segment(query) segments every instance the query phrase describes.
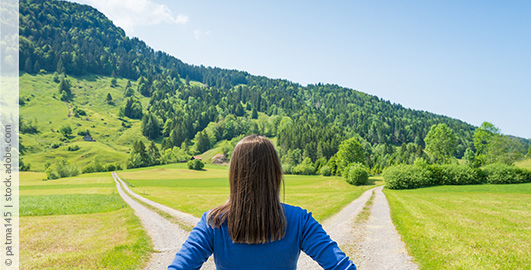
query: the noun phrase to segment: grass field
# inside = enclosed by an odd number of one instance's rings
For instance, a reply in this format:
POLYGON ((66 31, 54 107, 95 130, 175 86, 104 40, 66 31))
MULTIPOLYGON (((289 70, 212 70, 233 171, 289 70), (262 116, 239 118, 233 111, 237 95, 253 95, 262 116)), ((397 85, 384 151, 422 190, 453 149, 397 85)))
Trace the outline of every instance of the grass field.
MULTIPOLYGON (((58 92, 58 84, 54 82, 52 74, 42 74, 36 75, 22 74, 19 79, 20 83, 20 98, 26 103, 20 106, 20 114, 25 121, 33 121, 37 126, 39 133, 35 134, 21 134, 21 142, 28 149, 24 157, 24 161, 31 164, 31 170, 43 171, 45 162, 50 161, 57 157, 62 157, 77 165, 81 169, 93 160, 97 155, 102 162, 117 162, 124 165, 129 149, 134 141, 143 138, 147 141, 141 134, 141 127, 140 120, 127 119, 132 126, 128 128, 123 127, 118 115, 120 107, 124 102, 123 92, 127 83, 126 79, 117 79, 117 86, 111 87, 111 78, 92 75, 79 77, 68 76, 72 86, 71 90, 74 95, 73 101, 69 103, 60 100, 58 92), (68 125, 74 130, 68 141, 61 141, 62 135, 58 130, 64 125, 68 125), (77 132, 89 130, 96 142, 85 142, 77 132), (85 111, 87 115, 75 117, 73 112, 74 106, 85 111), (109 93, 113 97, 113 104, 108 104, 105 97, 109 93), (76 145, 81 148, 76 151, 68 151, 67 147, 76 145), (51 148, 51 144, 58 144, 59 148, 51 148)), ((136 93, 144 108, 149 105, 149 99, 136 93)), ((132 81, 132 87, 136 90, 136 82, 132 81)))
MULTIPOLYGON (((195 171, 187 169, 185 164, 172 164, 151 168, 135 169, 117 173, 121 178, 133 185, 132 189, 139 194, 147 198, 168 206, 191 214, 198 217, 205 211, 223 203, 228 199, 229 194, 228 171, 226 167, 206 164, 204 171, 195 171)), ((359 196, 367 189, 374 187, 374 180, 367 186, 358 187, 347 184, 341 177, 307 176, 285 175, 285 196, 281 193, 285 203, 301 206, 312 212, 317 220, 322 220, 328 217, 359 196)), ((380 179, 375 183, 381 183, 380 179)))
POLYGON ((527 158, 527 159, 516 162, 515 165, 518 167, 524 168, 530 170, 531 170, 531 158, 527 158))
POLYGON ((410 190, 384 190, 390 204, 392 218, 409 251, 419 263, 422 269, 528 269, 531 264, 531 218, 531 184, 515 184, 508 185, 443 186, 410 190))
POLYGON ((148 236, 143 230, 139 219, 134 215, 134 211, 126 205, 116 193, 114 181, 109 173, 89 174, 49 181, 41 181, 45 173, 25 172, 20 172, 20 251, 21 269, 141 269, 143 264, 147 259, 152 247, 148 236))

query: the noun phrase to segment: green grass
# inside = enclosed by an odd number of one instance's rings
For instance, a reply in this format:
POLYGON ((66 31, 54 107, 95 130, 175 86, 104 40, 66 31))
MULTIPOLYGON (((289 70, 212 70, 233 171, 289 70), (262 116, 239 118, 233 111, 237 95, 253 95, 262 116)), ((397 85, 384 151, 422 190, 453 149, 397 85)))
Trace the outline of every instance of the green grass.
POLYGON ((384 190, 390 205, 392 218, 408 249, 422 269, 528 269, 531 264, 531 232, 531 184, 515 184, 507 185, 443 186, 410 190, 384 190))
POLYGON ((223 152, 221 148, 221 146, 228 140, 223 140, 216 143, 213 148, 210 149, 199 155, 203 160, 204 162, 209 163, 210 163, 211 159, 217 154, 222 154, 223 152))
MULTIPOLYGON (((31 163, 31 170, 44 171, 44 162, 52 160, 56 157, 62 157, 77 165, 81 169, 93 160, 97 156, 101 162, 116 162, 124 165, 128 153, 133 142, 141 138, 146 142, 148 141, 141 134, 141 125, 140 120, 126 119, 132 124, 132 128, 124 128, 118 115, 120 106, 124 103, 123 92, 127 83, 126 79, 117 79, 118 86, 112 88, 110 82, 111 78, 92 75, 79 77, 67 76, 72 85, 71 91, 75 95, 72 102, 68 103, 59 100, 58 96, 57 83, 53 82, 52 74, 29 75, 24 73, 20 77, 20 97, 27 103, 20 107, 20 115, 26 120, 37 121, 39 134, 21 134, 21 140, 28 151, 23 157, 25 162, 31 163), (65 142, 61 141, 62 136, 58 131, 62 126, 68 124, 73 130, 72 136, 65 142), (88 129, 96 142, 85 142, 77 133, 88 129), (87 112, 87 116, 74 117, 73 105, 87 112), (107 104, 106 99, 107 92, 111 94, 114 104, 107 104), (81 148, 77 151, 67 151, 68 146, 77 145, 81 148), (50 148, 52 143, 60 143, 61 147, 54 149, 50 148)), ((149 99, 137 94, 145 109, 149 104, 149 99)), ((132 82, 132 87, 136 90, 136 82, 132 82)))
POLYGON ((143 230, 140 222, 131 207, 106 213, 75 215, 40 216, 20 217, 20 253, 21 269, 138 269, 142 269, 152 250, 152 245, 148 235, 143 230))
POLYGON ((143 229, 139 219, 134 215, 134 211, 116 194, 114 181, 110 173, 100 173, 86 174, 73 177, 47 181, 42 181, 45 173, 29 172, 20 172, 20 257, 22 264, 21 269, 142 269, 152 250, 151 241, 143 229))
POLYGON ((526 169, 531 170, 531 158, 527 158, 527 159, 516 162, 515 163, 516 166, 521 168, 525 168, 526 169))
MULTIPOLYGON (((186 164, 171 164, 168 165, 117 172, 121 178, 126 180, 133 185, 132 190, 151 200, 199 217, 202 213, 225 202, 229 197, 228 167, 207 164, 204 171, 195 171, 187 169, 186 164)), ((341 177, 307 176, 285 175, 285 192, 280 194, 285 203, 303 207, 312 212, 317 220, 323 220, 337 212, 347 204, 362 194, 365 190, 374 187, 374 180, 371 185, 358 187, 347 184, 341 177)))
POLYGON ((118 194, 107 195, 101 194, 63 194, 59 195, 42 195, 20 196, 20 216, 33 216, 56 215, 88 214, 114 211, 123 208, 127 207, 127 205, 118 194))

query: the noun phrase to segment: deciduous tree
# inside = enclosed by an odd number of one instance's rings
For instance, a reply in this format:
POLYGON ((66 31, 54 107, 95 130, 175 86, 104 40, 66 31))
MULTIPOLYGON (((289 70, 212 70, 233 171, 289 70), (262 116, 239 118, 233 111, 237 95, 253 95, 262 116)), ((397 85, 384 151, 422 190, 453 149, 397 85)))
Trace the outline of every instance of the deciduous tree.
POLYGON ((457 144, 457 140, 455 134, 446 124, 442 123, 436 125, 432 125, 429 131, 424 140, 426 144, 426 150, 434 163, 449 163, 451 158, 454 154, 457 144))

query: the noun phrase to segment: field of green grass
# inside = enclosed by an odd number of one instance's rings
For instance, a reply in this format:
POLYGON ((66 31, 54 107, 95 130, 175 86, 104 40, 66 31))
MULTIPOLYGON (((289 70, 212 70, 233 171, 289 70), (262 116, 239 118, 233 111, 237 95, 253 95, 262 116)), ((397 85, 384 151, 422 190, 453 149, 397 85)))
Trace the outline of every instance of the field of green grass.
POLYGON ((516 166, 521 168, 525 168, 526 169, 531 170, 531 158, 529 158, 516 162, 515 163, 516 166))
MULTIPOLYGON (((37 124, 39 134, 21 134, 21 141, 28 151, 23 157, 26 163, 31 163, 31 170, 43 171, 45 162, 50 161, 57 157, 62 157, 77 165, 81 169, 93 160, 96 155, 103 162, 118 163, 124 165, 127 155, 133 142, 141 138, 148 142, 146 138, 140 135, 141 121, 125 118, 132 126, 128 129, 122 126, 123 121, 119 119, 119 109, 124 103, 123 92, 127 83, 126 79, 117 79, 117 86, 111 87, 111 78, 107 77, 91 76, 76 77, 68 76, 72 86, 71 90, 74 95, 73 101, 69 103, 60 100, 58 92, 58 83, 54 83, 52 74, 42 74, 36 75, 22 74, 19 79, 20 83, 20 98, 26 103, 20 106, 20 115, 26 121, 32 121, 37 124), (61 141, 62 135, 58 130, 64 125, 68 125, 74 130, 68 141, 61 141), (89 130, 96 142, 86 142, 77 132, 89 130), (87 115, 75 117, 73 111, 74 105, 85 111, 87 115), (112 96, 114 104, 107 104, 106 99, 108 92, 112 96), (76 145, 81 148, 76 151, 68 151, 67 147, 76 145), (52 149, 51 144, 59 144, 58 148, 52 149)), ((143 104, 144 110, 149 104, 149 99, 137 94, 136 95, 143 104)), ((132 87, 136 90, 136 82, 132 81, 132 87)))
POLYGON ((531 212, 531 184, 515 184, 509 185, 442 186, 409 190, 384 190, 390 205, 392 218, 410 253, 423 269, 528 269, 531 264, 531 212))
POLYGON ((143 264, 148 258, 152 247, 148 236, 143 230, 139 219, 134 215, 134 211, 117 195, 113 179, 109 173, 100 173, 80 175, 76 177, 47 181, 42 181, 45 173, 27 172, 20 172, 20 253, 21 269, 141 269, 143 264))
MULTIPOLYGON (((117 173, 118 175, 132 185, 132 190, 149 199, 198 217, 204 212, 225 202, 229 197, 228 167, 207 164, 203 171, 195 171, 187 169, 186 164, 171 164, 158 167, 129 170, 117 173)), ((379 184, 381 181, 371 181, 371 185, 358 187, 347 184, 343 178, 336 177, 285 175, 285 192, 281 194, 283 202, 303 207, 312 212, 317 220, 323 220, 337 212, 344 206, 361 195, 364 191, 373 187, 375 183, 379 184)))

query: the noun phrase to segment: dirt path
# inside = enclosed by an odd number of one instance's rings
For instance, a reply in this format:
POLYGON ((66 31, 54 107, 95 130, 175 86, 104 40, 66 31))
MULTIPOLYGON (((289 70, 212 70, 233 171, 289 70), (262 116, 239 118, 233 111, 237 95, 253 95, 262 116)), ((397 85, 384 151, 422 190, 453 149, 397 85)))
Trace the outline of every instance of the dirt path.
MULTIPOLYGON (((353 201, 336 214, 322 222, 324 228, 334 241, 348 254, 352 254, 351 258, 359 269, 418 269, 417 265, 411 262, 411 258, 408 254, 402 241, 391 220, 389 207, 386 198, 382 191, 383 187, 377 187, 364 192, 360 197, 353 201), (367 222, 357 223, 356 218, 363 209, 374 191, 374 201, 367 222)), ((124 182, 120 180, 117 174, 113 173, 120 195, 134 208, 153 240, 156 249, 162 252, 154 254, 147 269, 165 269, 171 261, 186 238, 188 233, 149 209, 133 200, 123 192, 119 184, 119 181, 128 193, 139 200, 171 215, 178 219, 188 226, 194 227, 199 219, 190 215, 149 200, 131 191, 124 182), (126 200, 124 196, 134 203, 133 205, 126 200), (151 219, 145 223, 144 219, 151 219), (156 240, 157 236, 161 239, 156 240)), ((312 270, 322 268, 308 256, 302 252, 296 269, 312 270)), ((216 269, 211 256, 201 269, 216 269)))
POLYGON ((409 256, 404 243, 393 225, 390 215, 390 209, 386 198, 382 191, 383 187, 374 188, 374 200, 368 220, 365 222, 356 226, 351 238, 355 240, 355 256, 352 258, 359 269, 418 269, 418 266, 412 262, 412 258, 409 256))
MULTIPOLYGON (((148 234, 152 239, 156 251, 152 256, 148 264, 145 269, 150 270, 166 269, 173 259, 187 237, 188 233, 175 224, 174 224, 148 208, 134 200, 122 190, 122 185, 127 190, 133 194, 122 181, 121 181, 116 173, 112 173, 119 194, 127 204, 131 206, 135 210, 135 214, 139 217, 148 234)), ((215 269, 212 257, 203 266, 201 269, 215 269)))
MULTIPOLYGON (((353 201, 336 214, 322 222, 323 227, 333 240, 337 242, 341 249, 348 254, 350 250, 353 250, 354 242, 352 235, 356 224, 355 217, 359 214, 370 197, 374 188, 365 192, 358 198, 353 201)), ((302 253, 298 263, 298 269, 306 269, 310 270, 317 269, 323 269, 306 254, 302 253)), ((352 258, 351 258, 356 265, 358 265, 356 261, 352 258)))

